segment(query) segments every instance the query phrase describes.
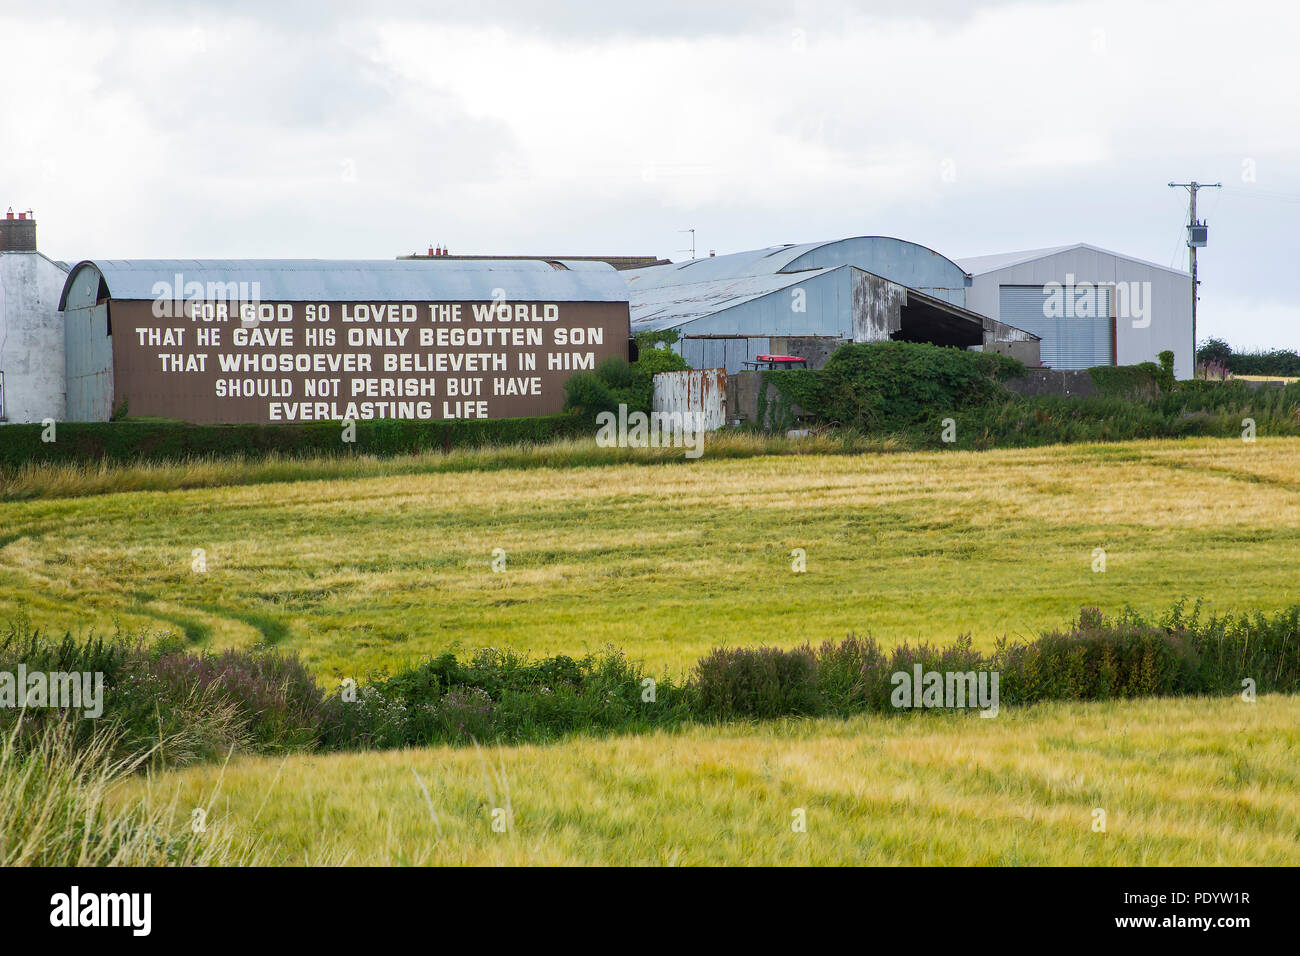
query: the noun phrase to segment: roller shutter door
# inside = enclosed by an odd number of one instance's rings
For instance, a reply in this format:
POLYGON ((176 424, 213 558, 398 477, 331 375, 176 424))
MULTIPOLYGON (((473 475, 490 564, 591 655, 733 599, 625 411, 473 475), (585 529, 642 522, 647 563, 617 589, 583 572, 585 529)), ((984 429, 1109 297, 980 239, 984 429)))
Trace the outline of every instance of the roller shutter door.
POLYGON ((1109 288, 1098 288, 1091 292, 1063 290, 1055 294, 1041 286, 1018 286, 1002 285, 1000 289, 1000 321, 1041 337, 1041 359, 1043 364, 1059 369, 1081 369, 1114 364, 1114 325, 1111 316, 1111 296, 1109 288))

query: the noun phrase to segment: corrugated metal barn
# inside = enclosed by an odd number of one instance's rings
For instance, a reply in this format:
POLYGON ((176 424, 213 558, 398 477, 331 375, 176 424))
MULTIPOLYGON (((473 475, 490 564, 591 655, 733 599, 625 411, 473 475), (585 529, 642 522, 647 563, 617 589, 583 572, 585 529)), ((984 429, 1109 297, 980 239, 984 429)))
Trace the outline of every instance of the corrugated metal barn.
POLYGON ((1194 375, 1191 312, 1191 274, 1077 242, 1072 245, 956 260, 973 277, 966 304, 982 314, 1040 335, 1042 363, 1059 369, 1079 369, 1102 365, 1128 365, 1155 360, 1163 349, 1175 352, 1175 376, 1183 380, 1194 375))
POLYGON ((895 238, 873 236, 767 248, 626 272, 633 333, 677 329, 681 337, 674 347, 695 368, 721 367, 734 374, 762 353, 800 354, 815 368, 843 341, 868 342, 896 339, 962 347, 1006 345, 1009 352, 1021 346, 1028 364, 1036 365, 1035 337, 965 308, 969 278, 960 266, 931 249, 895 238))

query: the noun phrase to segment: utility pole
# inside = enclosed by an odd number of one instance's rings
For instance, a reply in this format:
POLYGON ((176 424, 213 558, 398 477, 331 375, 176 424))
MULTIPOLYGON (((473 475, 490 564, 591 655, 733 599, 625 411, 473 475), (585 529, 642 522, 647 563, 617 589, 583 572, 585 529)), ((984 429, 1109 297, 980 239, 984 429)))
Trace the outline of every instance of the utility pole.
POLYGON ((696 257, 695 228, 689 228, 691 229, 679 230, 680 233, 685 233, 689 232, 691 235, 691 245, 690 252, 692 261, 696 257))
POLYGON ((1194 376, 1196 367, 1197 329, 1197 304, 1199 296, 1197 270, 1197 249, 1206 245, 1208 236, 1207 224, 1197 220, 1197 192, 1203 188, 1222 188, 1222 183, 1203 184, 1194 181, 1187 183, 1168 183, 1170 188, 1180 187, 1189 189, 1190 198, 1188 231, 1189 263, 1192 282, 1192 363, 1194 376))

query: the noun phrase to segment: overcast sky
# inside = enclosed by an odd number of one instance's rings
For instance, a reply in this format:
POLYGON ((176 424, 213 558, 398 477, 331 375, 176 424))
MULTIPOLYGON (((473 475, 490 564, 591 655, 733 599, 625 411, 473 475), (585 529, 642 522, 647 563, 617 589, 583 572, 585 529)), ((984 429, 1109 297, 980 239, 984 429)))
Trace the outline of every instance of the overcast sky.
POLYGON ((1300 208, 1300 5, 1285 3, 965 3, 919 0, 710 3, 661 0, 627 11, 617 2, 323 3, 196 3, 0 2, 4 82, 0 84, 0 206, 36 210, 42 250, 65 261, 96 257, 392 257, 444 243, 455 253, 688 255, 692 227, 700 255, 856 235, 891 235, 924 244, 954 258, 1081 241, 1185 269, 1186 192, 1168 181, 1224 182, 1200 195, 1211 243, 1201 256, 1201 337, 1220 334, 1237 347, 1300 346, 1297 261, 1300 208))

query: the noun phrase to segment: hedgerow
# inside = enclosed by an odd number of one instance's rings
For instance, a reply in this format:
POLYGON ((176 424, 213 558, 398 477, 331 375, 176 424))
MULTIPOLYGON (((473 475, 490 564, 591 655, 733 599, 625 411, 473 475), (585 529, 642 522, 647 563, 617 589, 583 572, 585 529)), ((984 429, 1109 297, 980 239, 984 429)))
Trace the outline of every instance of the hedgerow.
POLYGON ((323 455, 370 455, 383 457, 437 450, 544 442, 590 434, 589 425, 575 416, 566 414, 532 418, 436 421, 382 420, 356 422, 355 441, 343 442, 340 422, 208 425, 171 421, 68 422, 55 424, 52 442, 42 424, 9 424, 0 426, 0 471, 15 470, 28 463, 92 461, 133 462, 232 457, 274 453, 296 457, 323 455))
POLYGON ((560 656, 532 660, 509 651, 483 649, 465 662, 448 653, 325 691, 297 657, 270 648, 193 653, 170 639, 119 642, 97 638, 48 640, 20 623, 0 637, 0 672, 13 673, 20 662, 30 670, 101 671, 107 695, 99 722, 56 710, 0 709, 0 730, 22 743, 39 741, 52 723, 70 720, 82 740, 106 733, 126 758, 148 752, 152 760, 174 765, 221 758, 230 752, 383 749, 443 744, 548 742, 576 733, 627 733, 704 722, 885 713, 919 706, 919 701, 900 706, 895 698, 900 673, 997 674, 999 706, 1171 696, 1300 691, 1300 604, 1271 615, 1203 615, 1199 606, 1178 605, 1152 621, 1130 610, 1109 618, 1085 608, 1071 625, 1027 641, 1000 640, 990 652, 975 650, 968 636, 943 647, 922 643, 883 648, 868 635, 791 648, 721 648, 703 657, 685 679, 651 674, 613 649, 578 659, 560 656))
POLYGON ((867 436, 891 436, 911 448, 983 449, 1069 443, 1197 436, 1240 437, 1249 418, 1260 435, 1300 435, 1300 382, 1279 389, 1253 390, 1243 382, 1173 381, 1172 353, 1161 353, 1161 362, 1088 370, 1099 394, 1093 397, 1025 396, 1010 393, 1003 383, 1024 373, 1022 364, 1001 356, 916 343, 884 342, 843 345, 820 371, 766 371, 760 395, 760 417, 782 428, 794 423, 770 411, 769 384, 778 392, 774 408, 784 413, 797 404, 807 421, 854 430, 867 436))
POLYGON ((1211 338, 1204 341, 1197 349, 1197 361, 1202 364, 1215 363, 1226 367, 1229 372, 1238 375, 1251 375, 1291 377, 1300 376, 1300 354, 1293 350, 1281 349, 1247 352, 1235 352, 1223 339, 1211 338))

